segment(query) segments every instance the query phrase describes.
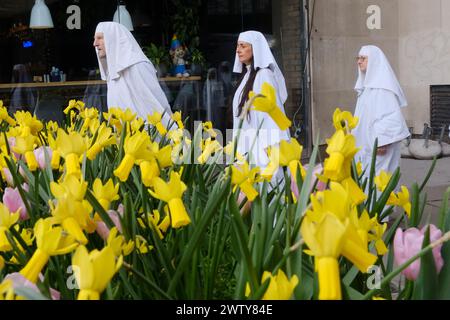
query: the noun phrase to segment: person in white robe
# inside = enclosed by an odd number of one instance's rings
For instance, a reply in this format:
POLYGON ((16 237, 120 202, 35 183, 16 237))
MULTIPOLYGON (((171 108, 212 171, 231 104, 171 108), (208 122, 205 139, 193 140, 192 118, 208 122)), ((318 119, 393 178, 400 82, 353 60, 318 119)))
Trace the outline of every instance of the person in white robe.
POLYGON ((96 49, 99 66, 102 79, 107 81, 107 100, 108 108, 117 107, 124 109, 129 108, 138 116, 147 121, 147 116, 157 112, 164 114, 162 121, 164 125, 168 125, 172 112, 167 99, 159 83, 156 73, 156 69, 150 61, 145 55, 135 39, 128 29, 119 23, 113 22, 102 22, 97 25, 95 33, 95 40, 93 44, 96 49))
MULTIPOLYGON (((262 85, 265 81, 275 88, 277 104, 285 114, 284 105, 287 98, 287 91, 284 77, 271 51, 268 43, 263 34, 257 31, 246 31, 239 35, 233 72, 240 73, 242 77, 236 90, 233 97, 233 138, 236 137, 240 122, 240 117, 245 104, 248 99, 248 94, 250 90, 257 94, 261 92, 262 85)), ((269 159, 266 152, 268 147, 278 144, 282 140, 290 140, 290 134, 288 130, 281 130, 278 126, 267 113, 258 111, 250 110, 243 122, 237 145, 237 151, 242 155, 249 154, 249 163, 260 167, 262 172, 269 162, 269 159)))
POLYGON ((375 139, 378 139, 378 147, 376 153, 375 175, 379 175, 382 170, 393 173, 399 165, 401 153, 401 141, 410 135, 407 125, 400 109, 407 106, 407 101, 393 70, 382 50, 375 46, 369 45, 361 47, 358 58, 358 78, 355 86, 358 96, 355 112, 355 116, 359 118, 359 124, 351 131, 356 139, 356 144, 360 149, 356 156, 356 161, 361 161, 365 178, 369 176, 372 155, 375 139))

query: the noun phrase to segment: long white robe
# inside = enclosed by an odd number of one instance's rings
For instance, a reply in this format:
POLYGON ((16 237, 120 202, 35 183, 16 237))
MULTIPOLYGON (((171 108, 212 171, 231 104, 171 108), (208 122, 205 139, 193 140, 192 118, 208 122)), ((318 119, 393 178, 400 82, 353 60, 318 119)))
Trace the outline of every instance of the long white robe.
MULTIPOLYGON (((248 152, 250 156, 249 164, 259 166, 262 170, 268 165, 269 161, 266 151, 267 147, 277 144, 282 140, 290 140, 290 134, 288 130, 281 131, 278 126, 267 113, 258 111, 250 110, 250 119, 246 118, 243 122, 237 147, 237 151, 244 156, 248 152), (259 133, 256 130, 261 126, 259 133), (254 145, 252 149, 253 142, 254 145)), ((266 82, 273 86, 277 93, 277 104, 284 113, 283 104, 279 95, 278 83, 275 79, 274 72, 267 68, 263 68, 258 71, 254 81, 253 90, 256 94, 261 92, 262 84, 266 82)), ((240 121, 240 117, 237 117, 238 111, 238 107, 244 87, 247 82, 250 75, 249 69, 249 65, 246 73, 240 85, 236 91, 233 100, 233 138, 236 136, 240 121)))
POLYGON ((367 177, 369 173, 373 148, 375 140, 378 137, 378 146, 387 146, 387 151, 385 155, 378 155, 376 159, 376 166, 375 171, 377 176, 382 170, 393 173, 399 165, 400 159, 400 142, 410 135, 405 121, 400 109, 398 98, 392 91, 379 88, 365 88, 358 97, 355 114, 359 119, 358 125, 352 132, 356 139, 356 145, 361 148, 357 154, 355 159, 361 161, 364 170, 366 169, 365 176, 367 177))
POLYGON ((129 108, 140 117, 147 121, 147 115, 151 114, 156 111, 162 114, 165 112, 163 119, 163 123, 167 126, 170 120, 171 111, 170 106, 164 93, 158 82, 155 69, 150 63, 144 62, 139 62, 118 73, 120 77, 108 80, 108 92, 107 94, 108 108, 114 107, 129 108))

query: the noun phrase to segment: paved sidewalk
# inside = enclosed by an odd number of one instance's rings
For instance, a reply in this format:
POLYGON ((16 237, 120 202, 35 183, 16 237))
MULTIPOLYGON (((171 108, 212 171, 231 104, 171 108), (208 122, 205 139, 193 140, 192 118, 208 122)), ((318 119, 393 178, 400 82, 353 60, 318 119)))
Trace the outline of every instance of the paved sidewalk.
MULTIPOLYGON (((424 214, 421 223, 423 224, 429 221, 437 225, 439 209, 441 206, 443 196, 446 190, 450 185, 450 157, 446 157, 438 159, 433 172, 424 190, 427 194, 427 203, 424 210, 424 214)), ((402 158, 400 165, 401 174, 400 183, 410 188, 414 182, 417 182, 419 186, 423 181, 432 163, 432 160, 421 160, 402 158)))

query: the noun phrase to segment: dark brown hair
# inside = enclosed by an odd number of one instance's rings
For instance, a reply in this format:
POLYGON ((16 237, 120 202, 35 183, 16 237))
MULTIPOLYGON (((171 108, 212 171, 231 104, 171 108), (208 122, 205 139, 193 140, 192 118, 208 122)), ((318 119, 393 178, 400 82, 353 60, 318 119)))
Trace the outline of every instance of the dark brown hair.
MULTIPOLYGON (((253 60, 251 66, 250 71, 250 75, 248 80, 242 91, 239 104, 238 105, 238 114, 233 116, 238 117, 241 115, 243 108, 245 104, 248 99, 249 94, 253 89, 254 82, 258 71, 261 69, 257 67, 255 71, 254 66, 253 60)), ((246 73, 247 73, 247 69, 245 65, 242 66, 242 70, 241 76, 235 88, 233 96, 236 92, 244 78, 246 73)))

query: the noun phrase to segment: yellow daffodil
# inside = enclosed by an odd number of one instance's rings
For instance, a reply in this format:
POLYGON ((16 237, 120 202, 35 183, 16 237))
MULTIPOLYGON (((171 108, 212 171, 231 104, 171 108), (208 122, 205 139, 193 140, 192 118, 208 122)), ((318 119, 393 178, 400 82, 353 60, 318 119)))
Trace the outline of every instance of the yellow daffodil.
POLYGON ((104 148, 110 145, 111 145, 115 144, 116 140, 115 136, 111 136, 112 132, 112 128, 106 127, 106 123, 102 123, 97 132, 97 137, 95 141, 92 146, 88 149, 87 154, 87 158, 91 160, 94 160, 98 153, 104 148))
POLYGON ((156 127, 161 136, 163 136, 167 133, 167 129, 166 128, 162 123, 162 114, 158 112, 154 112, 154 113, 150 115, 149 114, 147 118, 149 122, 149 123, 156 127))
POLYGON ((138 252, 142 254, 146 254, 147 253, 154 248, 153 247, 153 246, 148 245, 147 240, 141 236, 139 235, 137 235, 135 239, 135 247, 138 252))
POLYGON ((9 280, 4 280, 0 285, 0 301, 3 300, 16 300, 12 280, 8 279, 9 280))
MULTIPOLYGON (((252 110, 254 110, 268 113, 268 114, 281 130, 286 130, 291 126, 291 122, 277 104, 275 88, 268 83, 264 82, 261 88, 261 94, 265 97, 257 97, 253 102, 253 106, 252 110)), ((252 91, 249 95, 250 100, 256 94, 252 91)))
POLYGON ((349 178, 346 178, 341 181, 341 185, 347 190, 350 197, 354 204, 358 205, 362 203, 367 197, 367 196, 361 189, 355 181, 351 177, 347 177, 349 178))
POLYGON ((177 124, 179 129, 183 129, 184 127, 184 123, 183 125, 181 111, 176 111, 178 112, 174 112, 171 117, 173 121, 175 121, 177 124))
POLYGON ((74 132, 70 132, 68 135, 63 129, 58 129, 58 134, 56 140, 57 149, 61 152, 61 156, 65 159, 67 175, 75 174, 74 175, 80 176, 81 173, 80 168, 80 156, 86 151, 87 147, 87 141, 80 133, 74 132))
POLYGON ((101 180, 98 177, 93 184, 93 193, 98 201, 107 212, 112 201, 119 199, 118 190, 119 192, 119 184, 114 185, 112 179, 109 179, 106 184, 103 185, 101 180))
POLYGON ((180 175, 177 173, 172 171, 170 175, 170 179, 167 183, 158 177, 154 178, 153 183, 153 191, 149 190, 150 194, 155 198, 162 200, 168 204, 171 220, 171 224, 172 228, 179 228, 188 225, 191 221, 191 220, 186 210, 183 202, 181 198, 187 187, 181 180, 180 175))
POLYGON ((206 163, 213 153, 215 153, 221 150, 222 148, 220 144, 217 140, 211 140, 211 138, 208 138, 208 139, 204 141, 203 151, 201 155, 197 158, 198 164, 202 164, 206 163))
POLYGON ((131 240, 127 242, 125 241, 125 237, 122 235, 120 235, 116 227, 110 228, 110 232, 107 239, 107 246, 111 247, 113 250, 116 257, 120 257, 121 255, 126 256, 130 254, 133 251, 134 247, 134 242, 131 240))
POLYGON ((356 169, 358 177, 360 177, 362 173, 362 162, 358 161, 356 164, 356 169))
POLYGON ((147 187, 151 187, 154 178, 159 177, 160 173, 160 170, 157 162, 153 159, 150 161, 143 161, 140 163, 141 175, 142 183, 147 187))
POLYGON ((49 260, 50 256, 57 255, 63 255, 68 253, 75 249, 78 245, 70 235, 65 236, 62 227, 54 227, 48 219, 39 219, 34 226, 34 232, 36 239, 37 248, 32 257, 20 272, 24 277, 33 283, 36 283, 39 274, 49 260))
POLYGON ((409 217, 411 213, 411 208, 410 197, 409 192, 407 187, 403 186, 401 186, 401 191, 396 194, 393 192, 391 193, 389 198, 387 202, 387 205, 394 205, 398 206, 403 207, 403 208, 408 216, 409 217))
POLYGON ((38 136, 39 132, 43 129, 44 126, 42 122, 36 118, 36 115, 31 115, 31 113, 23 111, 17 111, 14 115, 15 118, 17 123, 20 127, 22 130, 22 135, 25 136, 29 134, 33 135, 34 136, 38 136))
POLYGON ((217 134, 213 127, 213 126, 211 121, 207 121, 202 124, 203 126, 203 130, 207 132, 210 137, 215 138, 217 137, 217 134))
POLYGON ((56 199, 60 199, 67 198, 71 200, 80 201, 84 199, 88 185, 85 181, 74 176, 65 176, 64 180, 60 183, 52 182, 50 184, 50 189, 52 193, 56 199))
POLYGON ((248 163, 244 161, 244 163, 231 166, 231 183, 235 186, 233 191, 235 191, 238 186, 244 194, 245 194, 249 201, 253 201, 259 194, 253 186, 254 183, 260 181, 259 174, 260 168, 256 167, 250 170, 248 163))
POLYGON ((12 246, 8 240, 6 233, 9 232, 9 228, 17 222, 19 218, 19 209, 17 212, 11 213, 7 207, 2 203, 0 201, 0 251, 4 252, 12 250, 12 246))
POLYGON ((47 138, 48 140, 49 146, 52 150, 51 167, 55 170, 59 168, 60 166, 61 153, 57 146, 56 141, 53 137, 51 133, 50 133, 47 138))
POLYGON ((87 244, 88 240, 83 231, 92 232, 95 230, 95 221, 89 216, 92 211, 92 206, 86 200, 80 201, 65 198, 63 199, 59 199, 55 207, 50 201, 50 207, 52 216, 51 221, 56 224, 60 224, 68 234, 72 235, 77 241, 83 244, 87 244))
POLYGON ((270 161, 268 165, 264 171, 263 170, 262 176, 266 177, 271 178, 273 174, 277 171, 279 166, 289 167, 290 172, 293 180, 296 181, 297 173, 297 168, 300 167, 302 177, 305 177, 306 173, 300 162, 303 147, 300 145, 296 139, 291 139, 290 141, 282 140, 280 141, 279 145, 271 147, 268 152, 270 161))
POLYGON ((101 251, 95 250, 89 253, 85 246, 80 246, 75 252, 72 258, 72 263, 75 277, 80 291, 78 295, 78 300, 100 300, 100 295, 104 290, 115 274, 121 267, 123 260, 122 255, 116 260, 113 249, 108 246, 104 247, 101 251))
POLYGON ((125 155, 120 164, 118 168, 114 170, 114 175, 118 177, 122 182, 126 181, 134 165, 137 160, 149 160, 152 158, 152 154, 148 149, 150 142, 150 137, 144 132, 139 132, 131 136, 127 136, 125 139, 124 146, 125 155))
POLYGON ((350 176, 350 169, 351 161, 358 150, 356 147, 355 142, 356 142, 354 136, 350 135, 345 135, 344 130, 339 130, 329 139, 327 139, 328 146, 326 151, 329 156, 324 163, 324 175, 328 178, 334 181, 340 181, 339 177, 346 177, 350 176))
POLYGON ((4 106, 3 105, 3 101, 0 100, 0 121, 4 121, 8 123, 10 126, 14 126, 16 125, 16 121, 11 117, 9 116, 7 108, 4 106))
POLYGON ((387 253, 388 249, 385 244, 382 238, 387 228, 387 223, 379 224, 377 220, 371 231, 373 232, 369 234, 369 240, 374 241, 375 241, 375 246, 378 255, 383 255, 387 253))
POLYGON ((14 151, 25 156, 25 159, 30 170, 31 171, 35 171, 38 167, 38 163, 34 154, 33 151, 36 145, 36 143, 35 145, 36 140, 35 136, 31 135, 27 135, 29 136, 22 137, 20 136, 16 137, 16 145, 11 149, 14 151))
POLYGON ((341 111, 340 108, 336 108, 336 109, 333 115, 333 123, 336 130, 343 130, 348 133, 357 126, 358 122, 358 117, 353 117, 353 116, 350 112, 346 111, 341 111))
MULTIPOLYGON (((299 281, 297 276, 295 275, 288 279, 285 273, 280 269, 274 277, 269 271, 264 271, 261 283, 263 283, 268 279, 270 279, 269 285, 267 289, 262 298, 262 300, 289 300, 291 297, 299 281)), ((250 292, 250 288, 247 283, 246 290, 246 296, 249 296, 250 292)))
POLYGON ((388 184, 392 176, 392 174, 384 171, 385 170, 381 170, 380 174, 374 178, 374 182, 377 187, 378 190, 382 192, 384 191, 388 184))
POLYGON ((76 110, 79 112, 81 112, 83 111, 85 107, 85 103, 83 101, 71 100, 70 99, 69 104, 64 110, 64 114, 69 114, 70 111, 75 109, 76 110))
POLYGON ((340 282, 338 258, 344 245, 345 235, 348 225, 348 219, 344 224, 335 216, 327 213, 319 223, 315 223, 307 216, 305 216, 301 225, 301 233, 305 242, 315 257, 316 269, 318 273, 319 285, 319 300, 340 300, 342 297, 340 282))
POLYGON ((138 117, 131 121, 130 127, 131 129, 131 133, 135 133, 142 130, 145 124, 144 119, 138 117))
MULTIPOLYGON (((168 228, 170 225, 170 218, 168 208, 167 206, 164 207, 166 214, 162 220, 161 222, 159 210, 153 210, 153 214, 147 214, 147 218, 151 225, 151 226, 155 231, 158 235, 160 239, 163 239, 164 237, 163 233, 166 233, 168 228)), ((143 218, 138 218, 139 223, 142 228, 146 228, 146 224, 143 220, 143 218)))

